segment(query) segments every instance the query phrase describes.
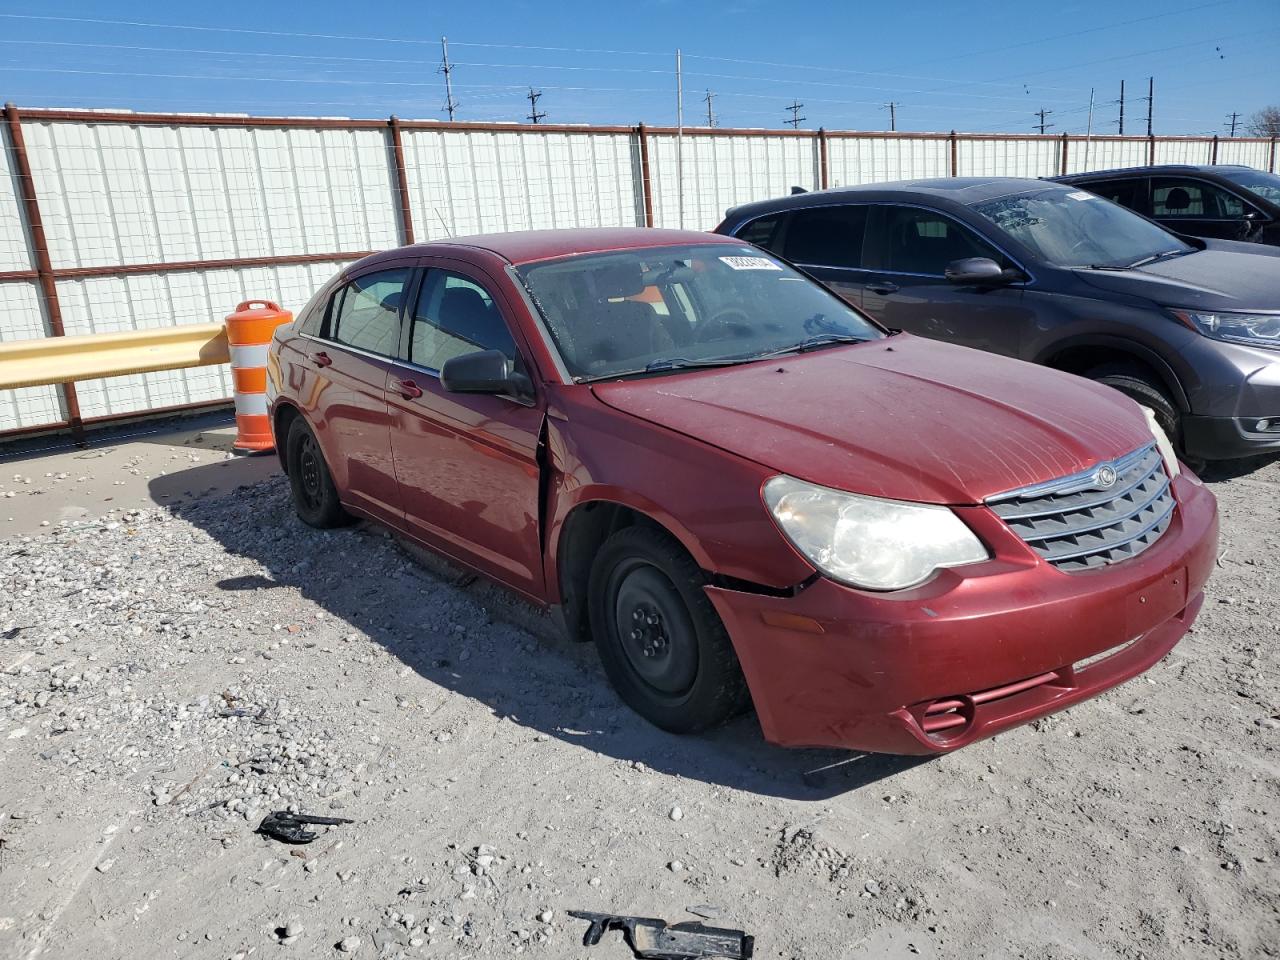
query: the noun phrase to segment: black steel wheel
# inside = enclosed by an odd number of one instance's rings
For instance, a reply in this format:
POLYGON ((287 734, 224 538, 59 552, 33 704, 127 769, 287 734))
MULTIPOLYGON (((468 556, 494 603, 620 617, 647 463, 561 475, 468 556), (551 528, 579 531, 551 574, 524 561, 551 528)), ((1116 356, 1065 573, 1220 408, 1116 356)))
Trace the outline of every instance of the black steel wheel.
POLYGON ((703 590, 704 579, 697 565, 671 536, 653 527, 633 525, 612 535, 600 550, 591 574, 590 611, 592 631, 607 675, 625 702, 654 725, 676 733, 696 732, 723 723, 748 705, 749 698, 741 670, 724 625, 703 590))
POLYGON ((308 525, 323 529, 341 526, 351 522, 351 518, 342 507, 326 461, 313 432, 302 417, 298 415, 290 425, 286 442, 286 459, 293 501, 299 517, 308 525))

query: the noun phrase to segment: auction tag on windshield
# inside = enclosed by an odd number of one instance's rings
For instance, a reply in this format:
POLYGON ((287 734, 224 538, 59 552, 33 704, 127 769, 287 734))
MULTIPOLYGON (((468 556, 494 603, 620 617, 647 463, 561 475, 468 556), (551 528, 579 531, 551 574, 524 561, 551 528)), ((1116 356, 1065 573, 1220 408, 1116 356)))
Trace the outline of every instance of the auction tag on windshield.
POLYGON ((1067 194, 1068 198, 1078 201, 1083 201, 1101 199, 1101 198, 1094 194, 1084 191, 1078 191, 1067 194))
POLYGON ((770 270, 781 271, 781 266, 763 257, 741 256, 721 256, 719 260, 735 270, 770 270))

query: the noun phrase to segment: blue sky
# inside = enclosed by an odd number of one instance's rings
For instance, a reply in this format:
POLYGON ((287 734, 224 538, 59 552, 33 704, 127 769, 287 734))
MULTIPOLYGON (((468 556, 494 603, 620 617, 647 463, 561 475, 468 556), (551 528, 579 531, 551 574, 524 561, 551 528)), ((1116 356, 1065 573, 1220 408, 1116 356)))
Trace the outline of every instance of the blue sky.
POLYGON ((1156 76, 1155 133, 1225 133, 1233 110, 1246 116, 1280 98, 1280 0, 1169 0, 1137 3, 988 0, 981 4, 922 0, 891 3, 668 0, 444 3, 385 0, 192 4, 59 0, 17 4, 0 2, 0 98, 26 105, 365 117, 443 118, 440 36, 449 37, 458 120, 523 120, 528 112, 527 87, 539 88, 547 122, 673 124, 676 118, 675 49, 683 49, 685 123, 706 123, 706 90, 711 90, 716 120, 723 126, 782 127, 796 100, 806 128, 888 129, 890 100, 897 103, 898 129, 1029 132, 1038 121, 1033 112, 1047 108, 1051 132, 1085 132, 1091 87, 1097 88, 1094 133, 1115 133, 1120 81, 1127 81, 1126 133, 1145 133, 1147 77, 1156 76))

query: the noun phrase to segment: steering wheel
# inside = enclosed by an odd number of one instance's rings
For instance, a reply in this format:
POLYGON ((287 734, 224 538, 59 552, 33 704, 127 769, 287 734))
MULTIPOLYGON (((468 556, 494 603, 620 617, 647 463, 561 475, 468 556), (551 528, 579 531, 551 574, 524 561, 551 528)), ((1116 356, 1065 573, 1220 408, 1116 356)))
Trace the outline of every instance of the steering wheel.
POLYGON ((729 327, 736 322, 741 324, 749 329, 752 325, 750 318, 742 308, 728 307, 720 310, 710 316, 700 323, 697 329, 697 342, 708 342, 728 338, 724 335, 729 333, 729 327))

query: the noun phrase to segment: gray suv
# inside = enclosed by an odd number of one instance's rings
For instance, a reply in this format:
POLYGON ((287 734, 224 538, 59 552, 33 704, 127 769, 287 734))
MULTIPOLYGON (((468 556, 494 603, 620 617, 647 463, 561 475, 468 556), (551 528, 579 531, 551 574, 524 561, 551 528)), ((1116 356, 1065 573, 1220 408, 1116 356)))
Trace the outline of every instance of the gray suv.
POLYGON ((1280 248, 1220 240, 1180 237, 1121 206, 1076 187, 1024 179, 941 179, 870 185, 799 194, 733 208, 717 230, 761 246, 804 269, 887 327, 1040 363, 1113 385, 1151 409, 1188 460, 1222 460, 1280 451, 1280 248))

